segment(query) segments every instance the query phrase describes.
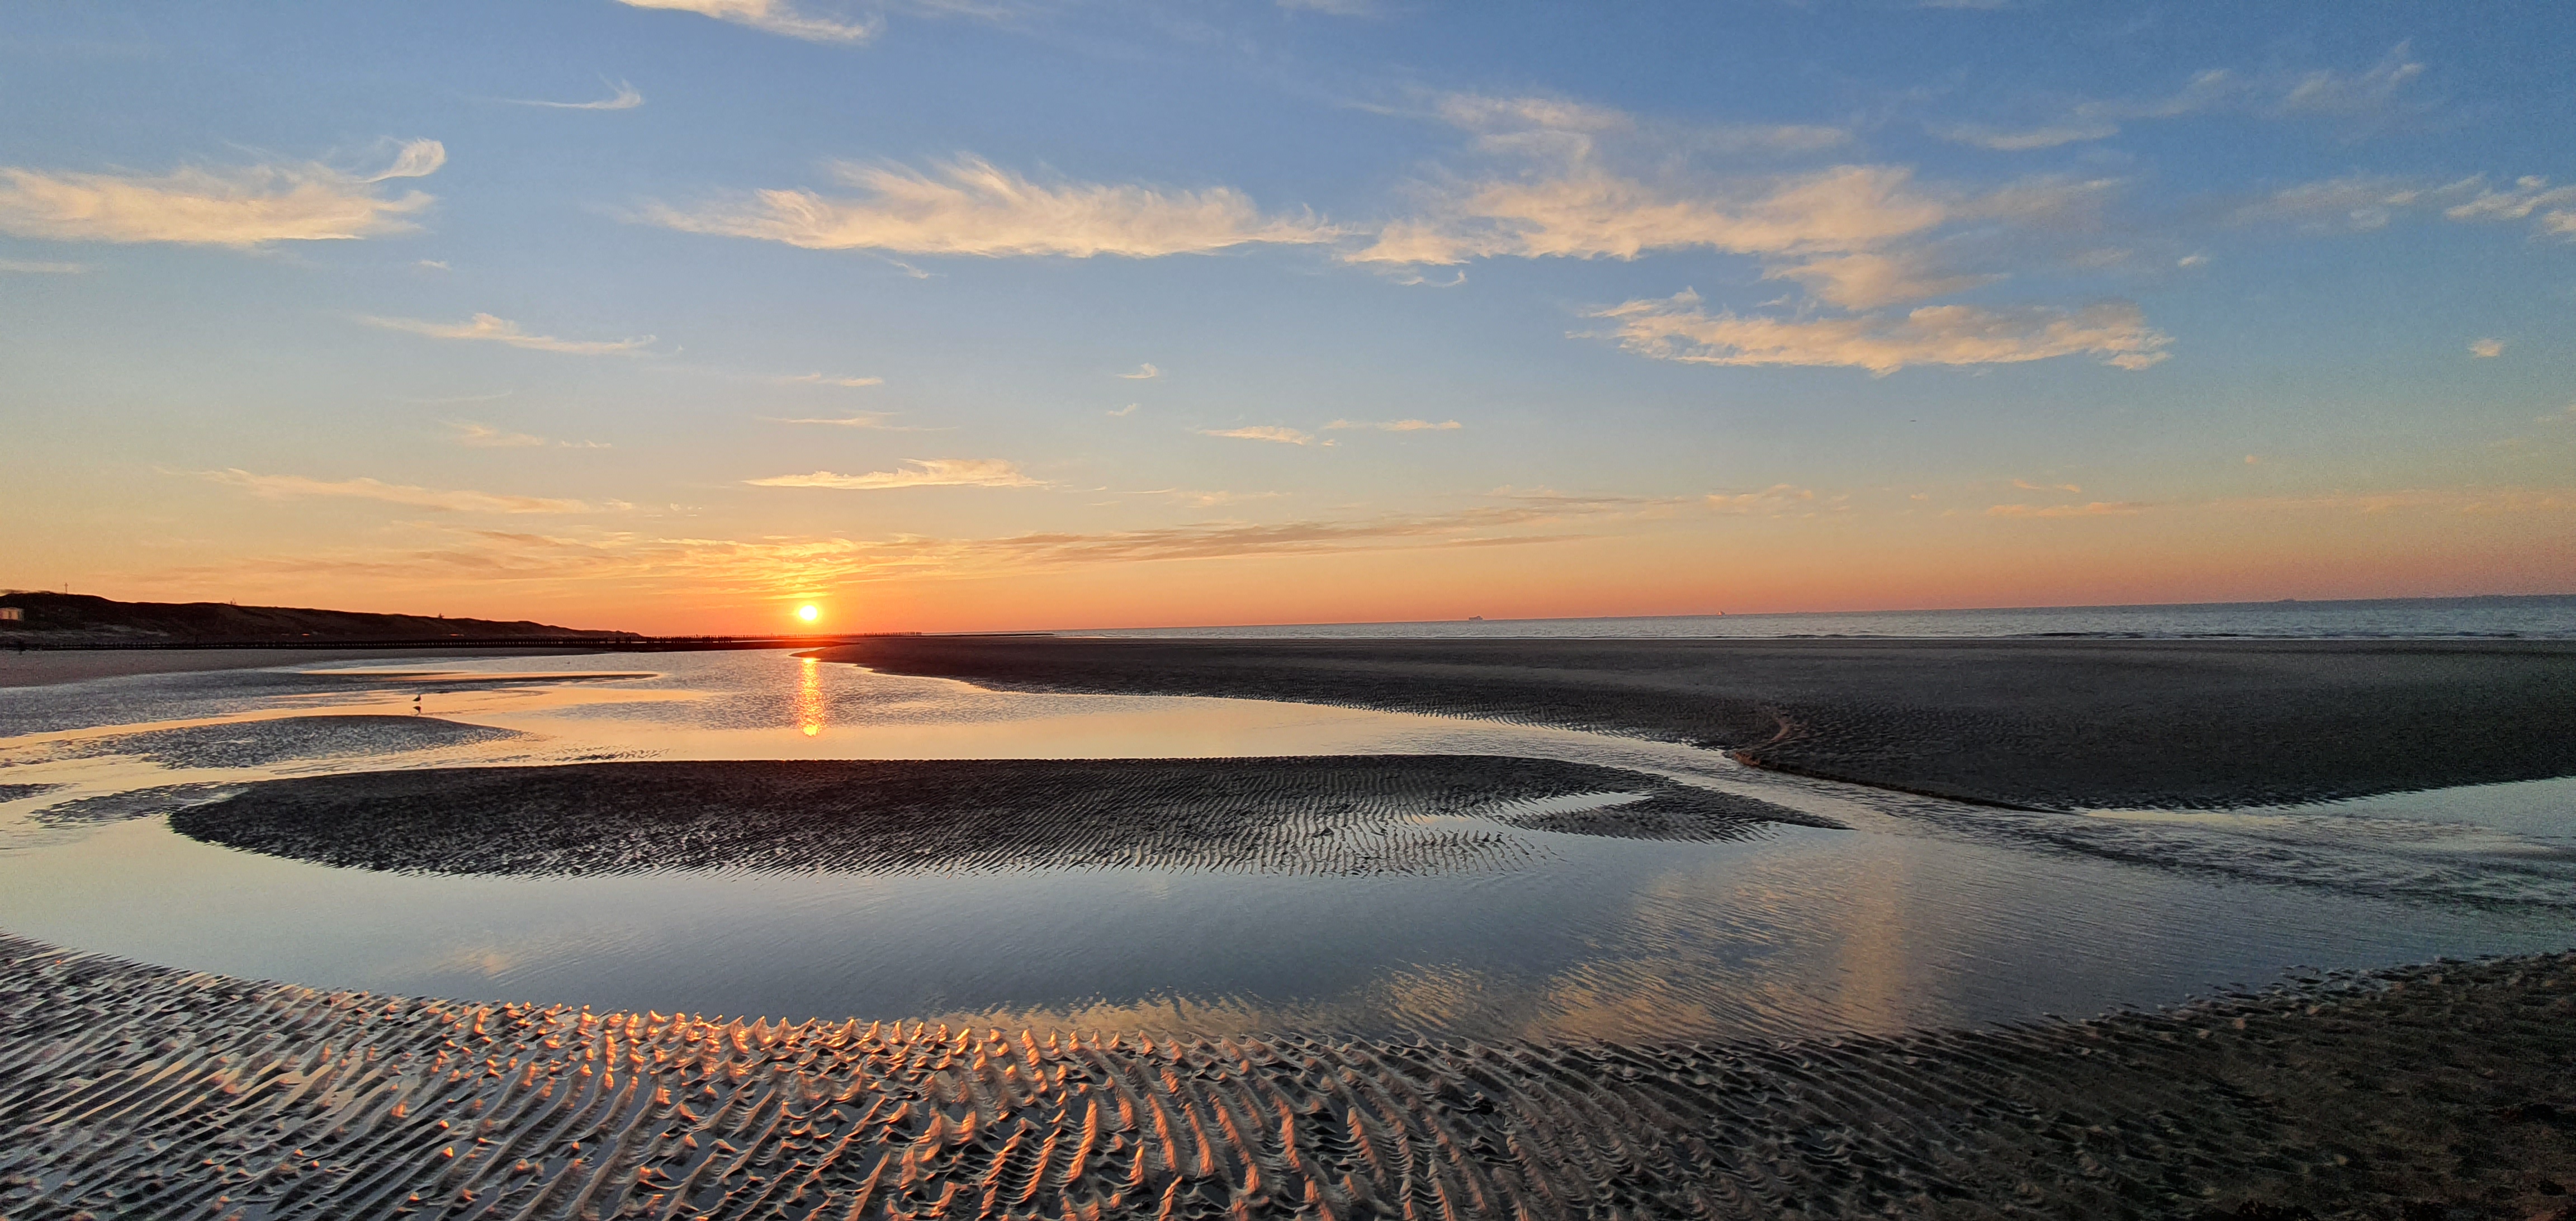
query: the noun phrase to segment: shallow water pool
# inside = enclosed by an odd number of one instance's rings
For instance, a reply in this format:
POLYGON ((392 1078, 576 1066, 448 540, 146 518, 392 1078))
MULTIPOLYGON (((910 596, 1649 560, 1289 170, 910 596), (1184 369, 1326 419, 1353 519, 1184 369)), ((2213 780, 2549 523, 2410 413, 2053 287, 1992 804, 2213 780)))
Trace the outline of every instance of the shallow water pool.
POLYGON ((1009 1025, 1216 1032, 1261 1029, 1663 1039, 1877 1032, 2157 1004, 2290 972, 2567 946, 2576 940, 2576 783, 2556 781, 2272 811, 2021 814, 1762 773, 1690 747, 1519 725, 1255 701, 1000 692, 763 652, 421 661, 148 677, 1 692, 0 930, 167 965, 335 988, 749 1016, 971 1019, 1009 1025), (390 768, 658 759, 1151 758, 1376 753, 1512 754, 1640 769, 1782 804, 1843 829, 1771 824, 1733 843, 1629 839, 1489 825, 1532 849, 1514 868, 1363 877, 1204 869, 1066 867, 872 874, 681 870, 608 877, 437 877, 334 868, 218 847, 173 833, 163 815, 265 778, 390 768))

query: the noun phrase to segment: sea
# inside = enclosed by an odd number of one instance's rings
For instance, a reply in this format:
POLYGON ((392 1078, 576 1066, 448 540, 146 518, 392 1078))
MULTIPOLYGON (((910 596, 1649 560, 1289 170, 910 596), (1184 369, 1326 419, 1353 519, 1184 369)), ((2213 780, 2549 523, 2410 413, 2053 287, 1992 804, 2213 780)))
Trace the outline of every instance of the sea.
POLYGON ((2224 638, 2291 639, 2576 638, 2576 594, 2553 595, 2224 603, 1575 618, 1489 619, 1402 622, 1101 629, 1057 633, 1065 635, 1147 638, 1641 639, 1726 638, 2104 638, 2175 639, 2224 638))

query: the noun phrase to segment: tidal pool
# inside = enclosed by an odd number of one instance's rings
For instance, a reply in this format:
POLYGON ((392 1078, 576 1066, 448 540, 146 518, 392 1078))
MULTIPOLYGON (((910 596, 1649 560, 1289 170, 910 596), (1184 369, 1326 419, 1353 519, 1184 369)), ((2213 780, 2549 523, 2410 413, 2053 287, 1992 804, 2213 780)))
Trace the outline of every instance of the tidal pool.
POLYGON ((2576 781, 2494 786, 2286 810, 2021 814, 1764 773, 1690 747, 1527 726, 1258 701, 1020 693, 884 674, 769 651, 368 663, 324 668, 147 676, 1 693, 0 930, 154 963, 328 988, 745 1016, 967 1019, 1004 1025, 1210 1033, 1252 1030, 1645 1039, 1887 1032, 2166 1003, 2295 971, 2565 947, 2576 940, 2576 781), (1443 813, 1435 817, 1528 846, 1517 866, 1398 877, 1088 865, 854 874, 683 868, 613 876, 454 876, 334 868, 215 846, 172 832, 165 815, 261 779, 381 769, 639 760, 1211 758, 1458 753, 1552 759, 1633 769, 1787 806, 1831 827, 1766 823, 1744 839, 1695 842, 1562 833, 1443 813))

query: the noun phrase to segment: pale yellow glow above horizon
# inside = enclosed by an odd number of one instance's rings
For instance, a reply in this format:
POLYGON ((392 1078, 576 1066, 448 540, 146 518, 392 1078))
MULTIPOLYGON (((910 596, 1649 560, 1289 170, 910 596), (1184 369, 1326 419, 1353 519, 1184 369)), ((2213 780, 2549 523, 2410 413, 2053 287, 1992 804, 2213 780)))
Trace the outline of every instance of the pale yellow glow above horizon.
POLYGON ((818 622, 821 612, 817 605, 809 603, 799 606, 795 612, 797 618, 806 623, 818 622))

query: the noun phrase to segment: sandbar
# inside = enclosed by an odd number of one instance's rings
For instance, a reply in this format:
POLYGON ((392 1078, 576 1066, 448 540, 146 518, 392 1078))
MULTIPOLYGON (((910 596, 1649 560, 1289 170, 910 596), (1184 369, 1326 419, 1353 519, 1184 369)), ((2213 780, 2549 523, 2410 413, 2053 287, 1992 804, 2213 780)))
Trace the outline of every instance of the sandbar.
POLYGON ((1492 718, 1628 734, 1722 749, 1760 767, 1975 802, 2031 809, 2231 807, 2299 802, 2576 774, 2576 642, 2520 640, 1258 640, 959 637, 873 637, 815 654, 894 673, 946 677, 1017 689, 1262 698, 1492 718))
POLYGON ((1550 857, 1543 832, 1700 841, 1755 838, 1767 822, 1831 825, 1778 805, 1620 769, 1540 759, 1410 755, 1225 759, 619 762, 536 767, 464 767, 314 776, 269 781, 171 816, 174 830, 211 843, 336 866, 418 873, 588 875, 715 869, 803 872, 998 872, 1077 867, 1204 869, 1287 874, 1389 875, 1512 871, 1550 857))

